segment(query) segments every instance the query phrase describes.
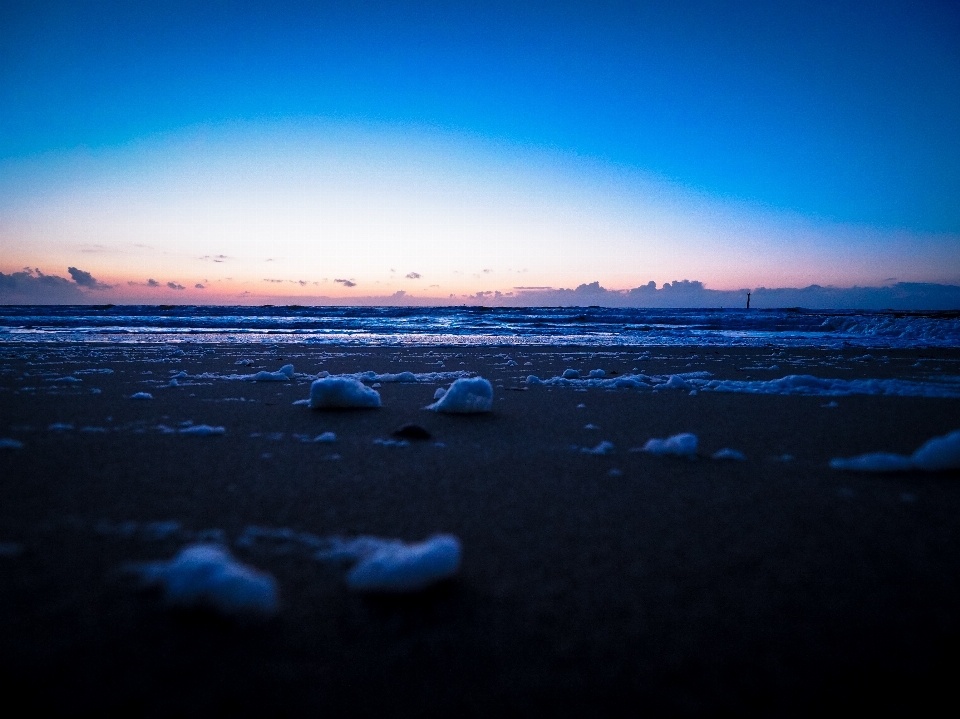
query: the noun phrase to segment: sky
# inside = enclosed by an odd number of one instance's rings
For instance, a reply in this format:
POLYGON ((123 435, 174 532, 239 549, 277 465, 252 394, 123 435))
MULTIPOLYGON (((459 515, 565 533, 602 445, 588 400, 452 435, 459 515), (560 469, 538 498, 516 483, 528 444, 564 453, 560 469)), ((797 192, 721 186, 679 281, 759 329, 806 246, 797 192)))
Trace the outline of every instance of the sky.
POLYGON ((756 288, 886 286, 903 283, 960 284, 960 6, 957 2, 610 3, 576 4, 470 3, 55 3, 7 1, 0 11, 0 301, 52 298, 50 276, 60 277, 89 302, 266 302, 276 300, 464 301, 497 291, 506 296, 591 285, 621 291, 690 279, 719 292, 756 288))

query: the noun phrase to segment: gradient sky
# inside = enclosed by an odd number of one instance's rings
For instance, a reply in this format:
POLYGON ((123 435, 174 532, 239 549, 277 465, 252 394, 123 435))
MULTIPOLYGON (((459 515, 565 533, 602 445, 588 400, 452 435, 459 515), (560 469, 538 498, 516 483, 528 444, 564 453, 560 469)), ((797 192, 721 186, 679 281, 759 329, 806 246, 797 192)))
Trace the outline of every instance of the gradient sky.
POLYGON ((0 272, 32 267, 63 276, 74 265, 114 288, 97 291, 105 298, 180 297, 181 301, 224 301, 240 296, 409 294, 438 297, 520 286, 571 286, 596 280, 613 289, 690 278, 719 289, 765 286, 882 284, 891 280, 960 283, 960 3, 668 3, 518 5, 427 3, 274 3, 2 3, 0 16, 0 272))

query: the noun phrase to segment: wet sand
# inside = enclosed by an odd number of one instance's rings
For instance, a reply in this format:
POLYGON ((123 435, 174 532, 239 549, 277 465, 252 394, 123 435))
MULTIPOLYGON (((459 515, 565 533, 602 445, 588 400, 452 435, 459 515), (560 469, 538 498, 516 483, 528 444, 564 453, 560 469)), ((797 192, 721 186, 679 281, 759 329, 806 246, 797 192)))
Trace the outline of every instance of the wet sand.
POLYGON ((960 399, 887 396, 814 397, 542 387, 520 383, 528 373, 550 378, 569 368, 656 374, 707 371, 717 378, 773 379, 790 373, 843 378, 926 378, 959 373, 960 350, 872 351, 873 360, 856 360, 865 350, 671 349, 617 348, 606 353, 574 348, 383 348, 83 345, 58 347, 0 344, 0 434, 25 445, 0 452, 0 664, 6 695, 66 714, 477 715, 530 712, 568 716, 631 715, 803 714, 824 705, 922 712, 951 694, 960 659, 960 477, 957 472, 856 475, 830 470, 829 459, 874 451, 910 453, 929 438, 960 428, 960 399), (318 562, 298 543, 234 544, 247 525, 291 529, 319 536, 366 534, 414 541, 442 531, 460 537, 463 567, 456 579, 411 596, 362 596, 346 589, 343 569, 318 562), (203 611, 173 610, 121 569, 126 562, 169 558, 205 530, 218 530, 238 558, 277 577, 283 608, 265 621, 238 620, 203 611), (276 369, 289 361, 301 372, 473 371, 493 381, 496 407, 489 415, 450 416, 424 411, 438 384, 383 384, 378 410, 318 412, 291 403, 307 396, 309 382, 167 381, 172 372, 224 374, 276 369), (694 461, 628 451, 680 431, 698 434, 701 455, 694 461), (373 443, 409 421, 429 429, 433 439, 400 447, 373 443), (159 431, 188 421, 225 427, 224 436, 194 437, 159 431), (724 446, 744 452, 743 462, 708 459, 724 446), (596 457, 578 449, 612 441, 616 451, 596 457), (335 444, 302 442, 325 431, 337 433, 335 444), (175 520, 179 530, 156 533, 149 523, 175 520), (71 385, 46 380, 69 375, 83 380, 71 385), (130 400, 138 390, 153 393, 154 400, 130 400), (105 367, 113 374, 75 373, 105 367))

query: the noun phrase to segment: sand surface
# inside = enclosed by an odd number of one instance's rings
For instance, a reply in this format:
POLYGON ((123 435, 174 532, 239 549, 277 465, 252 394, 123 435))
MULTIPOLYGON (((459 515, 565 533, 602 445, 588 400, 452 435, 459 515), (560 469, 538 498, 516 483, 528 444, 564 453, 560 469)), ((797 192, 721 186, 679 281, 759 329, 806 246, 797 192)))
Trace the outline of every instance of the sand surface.
POLYGON ((74 345, 62 347, 0 344, 0 438, 17 439, 24 447, 0 450, 0 665, 6 693, 66 714, 198 715, 485 715, 528 712, 567 716, 632 715, 802 714, 820 706, 883 707, 922 713, 937 698, 952 697, 960 645, 960 473, 861 475, 830 470, 829 459, 876 451, 910 453, 930 438, 960 428, 960 399, 889 396, 810 397, 527 386, 522 377, 554 377, 567 368, 658 375, 705 371, 717 378, 765 380, 790 374, 922 381, 960 375, 960 350, 940 350, 847 352, 789 349, 656 349, 579 350, 575 348, 388 348, 74 345), (441 531, 460 537, 464 558, 459 576, 414 596, 364 596, 347 590, 343 568, 316 561, 310 548, 297 541, 258 541, 244 548, 235 542, 250 525, 308 533, 317 537, 369 535, 415 541, 441 531), (123 567, 130 562, 170 558, 188 542, 221 537, 239 559, 277 578, 282 606, 274 618, 255 621, 169 608, 157 591, 144 591, 123 567), (308 396, 309 381, 267 382, 189 378, 170 388, 171 373, 228 374, 277 369, 288 362, 299 372, 477 372, 495 384, 493 413, 452 417, 423 410, 441 383, 383 384, 381 409, 321 413, 292 403, 308 396), (693 461, 628 451, 680 431, 698 434, 701 455, 693 461), (374 443, 409 421, 424 426, 433 437, 401 447, 374 443), (225 427, 224 436, 194 437, 174 432, 187 422, 225 427), (746 461, 715 461, 708 456, 725 446, 744 452, 746 461), (609 455, 580 452, 603 441, 614 444, 609 455), (326 431, 336 432, 336 443, 302 442, 326 431), (141 390, 155 399, 130 400, 141 390))

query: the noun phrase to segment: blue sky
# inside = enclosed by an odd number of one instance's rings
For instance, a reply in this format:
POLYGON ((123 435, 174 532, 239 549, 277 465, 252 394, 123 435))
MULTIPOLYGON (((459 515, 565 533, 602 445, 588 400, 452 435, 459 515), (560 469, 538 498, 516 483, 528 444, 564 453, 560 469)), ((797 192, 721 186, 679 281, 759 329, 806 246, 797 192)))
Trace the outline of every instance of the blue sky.
MULTIPOLYGON (((6 180, 0 208, 17 218, 35 200, 12 188, 16 177, 33 174, 57 185, 56 166, 74 166, 77 153, 92 153, 102 160, 84 181, 93 186, 117 171, 136 174, 141 143, 149 143, 155 165, 164 139, 176 147, 205 138, 235 137, 234 154, 266 152, 263 145, 238 138, 287 127, 351 127, 369 127, 378 138, 435 133, 440 138, 464 138, 462 153, 554 155, 570 174, 571 157, 605 167, 621 191, 624 173, 754 216, 775 227, 785 217, 817 225, 816 247, 847 242, 851 232, 872 236, 877 270, 850 281, 877 282, 897 273, 880 265, 893 245, 932 251, 929 278, 916 269, 909 279, 944 281, 943 263, 956 259, 960 227, 960 3, 665 3, 520 5, 513 3, 151 3, 4 3, 0 8, 0 180, 6 180)), ((5 243, 18 231, 18 262, 40 262, 52 230, 34 216, 0 228, 5 243), (36 248, 37 261, 24 256, 23 246, 36 248)), ((726 275, 695 278, 724 285, 742 278, 726 275)), ((754 284, 777 282, 768 270, 754 284)), ((114 260, 101 271, 125 272, 114 260)), ((636 285, 657 274, 654 267, 636 285)))

